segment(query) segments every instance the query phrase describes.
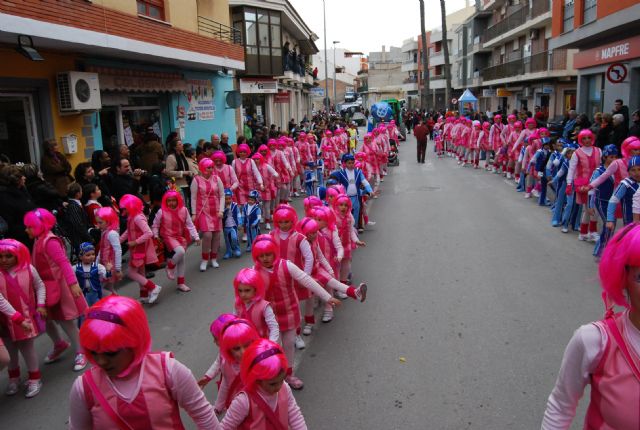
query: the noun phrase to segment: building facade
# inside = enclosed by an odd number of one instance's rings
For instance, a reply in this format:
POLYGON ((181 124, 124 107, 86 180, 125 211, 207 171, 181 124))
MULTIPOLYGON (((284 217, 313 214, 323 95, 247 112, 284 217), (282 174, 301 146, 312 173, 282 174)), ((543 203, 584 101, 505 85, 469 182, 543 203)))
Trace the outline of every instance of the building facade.
POLYGON ((573 59, 574 66, 577 70, 577 100, 575 106, 579 112, 583 112, 592 117, 595 112, 611 112, 615 99, 620 99, 633 110, 640 106, 640 0, 618 0, 614 1, 596 0, 553 0, 552 37, 548 46, 555 51, 573 48, 578 50, 573 59))
POLYGON ((419 62, 420 56, 418 50, 418 42, 416 37, 404 40, 401 48, 404 58, 401 67, 401 71, 406 73, 404 78, 402 87, 403 97, 406 101, 405 107, 408 109, 417 109, 420 105, 418 86, 419 74, 419 62))
POLYGON ((233 27, 241 29, 246 59, 246 68, 239 75, 238 85, 242 95, 243 117, 244 121, 253 120, 255 123, 268 126, 274 124, 285 130, 291 118, 298 122, 311 115, 312 104, 310 90, 314 85, 312 56, 319 52, 314 42, 318 39, 287 0, 229 0, 229 4, 233 27))
POLYGON ((233 142, 236 134, 235 109, 228 109, 224 95, 233 89, 233 74, 244 68, 244 55, 239 34, 229 26, 228 6, 225 1, 201 0, 107 0, 89 2, 81 0, 47 2, 25 0, 0 4, 0 50, 4 65, 0 73, 0 151, 8 156, 12 162, 39 162, 42 142, 55 137, 73 164, 86 160, 96 149, 115 150, 119 144, 133 145, 150 127, 164 139, 174 130, 187 142, 195 143, 200 138, 208 139, 212 133, 228 132, 233 142))
POLYGON ((403 98, 403 85, 406 78, 406 72, 402 71, 403 62, 406 56, 400 47, 396 47, 390 46, 388 52, 385 46, 382 46, 382 51, 370 52, 367 63, 366 71, 361 71, 358 75, 359 81, 366 79, 367 91, 360 92, 363 100, 363 106, 367 108, 378 101, 392 98, 399 99, 403 98))

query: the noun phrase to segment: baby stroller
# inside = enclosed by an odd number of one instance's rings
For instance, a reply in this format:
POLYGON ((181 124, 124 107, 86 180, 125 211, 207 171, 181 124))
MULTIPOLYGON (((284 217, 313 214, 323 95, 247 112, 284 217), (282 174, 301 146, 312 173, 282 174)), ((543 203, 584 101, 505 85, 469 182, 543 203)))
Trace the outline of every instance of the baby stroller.
POLYGON ((398 166, 399 164, 398 150, 395 142, 391 142, 390 145, 390 149, 388 152, 388 165, 391 166, 398 166))

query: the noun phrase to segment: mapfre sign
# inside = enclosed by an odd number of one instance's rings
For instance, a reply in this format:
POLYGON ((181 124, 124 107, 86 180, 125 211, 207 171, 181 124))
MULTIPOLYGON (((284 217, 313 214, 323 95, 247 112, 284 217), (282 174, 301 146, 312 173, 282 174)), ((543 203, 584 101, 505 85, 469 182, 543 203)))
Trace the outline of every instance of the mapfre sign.
POLYGON ((578 69, 627 60, 640 57, 640 35, 632 38, 622 40, 598 47, 576 53, 574 57, 574 67, 578 69))
POLYGON ((250 79, 240 79, 240 92, 243 94, 257 93, 268 94, 274 94, 278 92, 277 80, 254 79, 250 79))

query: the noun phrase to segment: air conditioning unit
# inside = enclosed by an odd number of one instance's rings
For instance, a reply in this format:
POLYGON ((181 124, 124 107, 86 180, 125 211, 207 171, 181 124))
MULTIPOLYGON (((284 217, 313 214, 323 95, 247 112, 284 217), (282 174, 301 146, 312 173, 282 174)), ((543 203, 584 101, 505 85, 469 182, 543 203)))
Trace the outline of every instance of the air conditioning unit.
POLYGON ((537 40, 539 37, 539 29, 532 29, 530 32, 529 36, 530 40, 537 40))
POLYGON ((58 100, 59 108, 60 112, 69 112, 87 110, 96 110, 102 107, 101 101, 98 74, 72 71, 57 74, 58 100))

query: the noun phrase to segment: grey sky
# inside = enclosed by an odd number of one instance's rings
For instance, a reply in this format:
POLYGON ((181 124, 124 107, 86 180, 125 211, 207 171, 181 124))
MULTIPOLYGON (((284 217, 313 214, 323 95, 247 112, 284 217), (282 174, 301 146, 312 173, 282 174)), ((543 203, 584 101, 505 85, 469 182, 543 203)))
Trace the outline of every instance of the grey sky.
MULTIPOLYGON (((326 0, 327 32, 327 49, 331 49, 333 40, 340 40, 340 47, 355 51, 368 52, 381 50, 381 45, 400 47, 403 40, 412 37, 416 37, 420 32, 419 0, 393 0, 389 1, 373 0, 326 0)), ((316 43, 320 50, 324 50, 323 15, 323 0, 289 0, 307 24, 320 38, 316 43)), ((439 0, 425 0, 425 24, 427 29, 439 27, 441 22, 439 0)), ((465 0, 446 0, 447 14, 465 7, 465 0)))

